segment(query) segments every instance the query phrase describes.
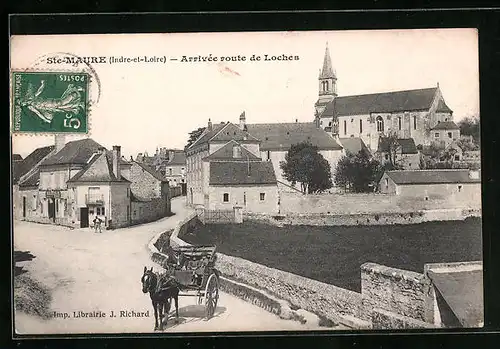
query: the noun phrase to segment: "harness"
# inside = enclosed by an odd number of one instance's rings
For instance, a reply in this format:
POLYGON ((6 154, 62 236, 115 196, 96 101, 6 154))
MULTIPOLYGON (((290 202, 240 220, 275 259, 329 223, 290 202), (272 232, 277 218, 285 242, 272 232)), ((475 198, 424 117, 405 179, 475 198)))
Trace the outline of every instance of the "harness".
POLYGON ((168 290, 174 287, 177 287, 177 283, 176 279, 172 276, 165 273, 166 274, 155 274, 157 277, 157 282, 155 290, 155 293, 158 293, 162 291, 168 290))

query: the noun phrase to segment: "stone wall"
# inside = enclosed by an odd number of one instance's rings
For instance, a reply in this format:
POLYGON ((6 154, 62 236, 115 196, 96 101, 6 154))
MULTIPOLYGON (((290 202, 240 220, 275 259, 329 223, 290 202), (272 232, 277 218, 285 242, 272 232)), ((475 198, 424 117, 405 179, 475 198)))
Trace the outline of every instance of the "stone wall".
POLYGON ((166 200, 163 198, 155 198, 148 201, 131 201, 131 224, 139 224, 149 222, 165 217, 168 213, 166 200))
POLYGON ((403 196, 392 195, 376 193, 362 193, 358 194, 354 193, 344 194, 311 194, 305 195, 298 193, 281 191, 279 212, 282 214, 289 214, 301 213, 349 215, 354 214, 379 213, 379 212, 390 213, 413 212, 426 210, 449 209, 480 208, 480 202, 473 207, 470 207, 460 200, 436 197, 427 200, 423 197, 403 196))
POLYGON ((466 209, 438 209, 412 212, 393 212, 354 214, 335 214, 313 213, 278 214, 280 215, 245 213, 244 220, 256 220, 279 226, 288 225, 339 226, 368 225, 410 224, 414 224, 432 221, 462 220, 470 216, 478 217, 482 216, 480 210, 466 209))
POLYGON ((426 297, 429 292, 430 282, 423 274, 384 266, 373 263, 366 263, 361 266, 361 284, 363 308, 367 311, 371 309, 380 309, 384 311, 424 322, 429 319, 426 313, 426 297))

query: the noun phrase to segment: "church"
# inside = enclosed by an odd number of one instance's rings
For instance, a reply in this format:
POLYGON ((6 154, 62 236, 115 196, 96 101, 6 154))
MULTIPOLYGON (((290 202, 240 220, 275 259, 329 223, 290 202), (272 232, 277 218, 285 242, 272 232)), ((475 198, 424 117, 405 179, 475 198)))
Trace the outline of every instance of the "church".
POLYGON ((338 96, 337 89, 337 75, 332 65, 329 49, 327 44, 322 68, 319 73, 319 97, 315 105, 315 121, 319 127, 330 133, 342 144, 342 139, 351 138, 360 138, 372 153, 379 151, 379 147, 384 137, 394 133, 400 139, 409 141, 417 146, 427 146, 433 143, 443 147, 459 139, 460 135, 458 126, 453 122, 452 111, 445 102, 438 83, 436 87, 359 95, 343 96, 338 96))

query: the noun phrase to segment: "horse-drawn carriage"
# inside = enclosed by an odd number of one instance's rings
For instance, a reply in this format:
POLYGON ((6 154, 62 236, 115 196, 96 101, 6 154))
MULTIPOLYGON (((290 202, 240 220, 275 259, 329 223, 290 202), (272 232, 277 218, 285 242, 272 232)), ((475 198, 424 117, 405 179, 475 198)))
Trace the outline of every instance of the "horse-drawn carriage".
POLYGON ((208 319, 213 316, 217 305, 219 294, 219 272, 214 268, 216 257, 216 246, 195 245, 193 246, 183 246, 175 248, 168 247, 167 252, 168 259, 164 266, 167 270, 167 274, 171 275, 181 286, 179 296, 190 296, 198 298, 197 303, 205 306, 205 314, 208 319))

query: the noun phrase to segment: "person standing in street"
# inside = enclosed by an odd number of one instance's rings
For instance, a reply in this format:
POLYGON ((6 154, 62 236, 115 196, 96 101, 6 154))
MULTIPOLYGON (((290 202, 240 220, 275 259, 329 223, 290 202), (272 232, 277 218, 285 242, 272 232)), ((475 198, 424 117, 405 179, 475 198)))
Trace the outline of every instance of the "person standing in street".
POLYGON ((101 224, 102 220, 96 215, 93 221, 94 225, 95 232, 96 234, 99 230, 99 233, 102 233, 101 224))

